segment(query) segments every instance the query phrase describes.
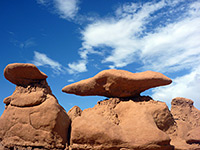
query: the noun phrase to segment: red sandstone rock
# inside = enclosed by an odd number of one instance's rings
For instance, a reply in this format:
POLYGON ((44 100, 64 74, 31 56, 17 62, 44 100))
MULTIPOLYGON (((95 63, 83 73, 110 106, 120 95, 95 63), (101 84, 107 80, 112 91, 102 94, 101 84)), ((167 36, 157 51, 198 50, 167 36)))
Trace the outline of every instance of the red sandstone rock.
POLYGON ((70 110, 69 110, 67 114, 68 114, 69 118, 72 120, 74 120, 76 117, 81 116, 82 110, 77 106, 72 107, 70 110))
POLYGON ((176 149, 183 150, 187 150, 191 149, 192 150, 196 150, 200 149, 200 110, 196 109, 193 105, 193 101, 192 100, 180 97, 176 97, 178 98, 174 98, 171 103, 171 112, 177 124, 177 128, 175 134, 171 134, 170 136, 172 140, 171 143, 171 144, 175 146, 176 149))
POLYGON ((200 126, 196 128, 195 128, 188 132, 186 138, 186 142, 189 144, 199 144, 200 146, 200 126))
POLYGON ((123 70, 119 70, 112 69, 108 70, 105 70, 99 73, 95 76, 91 78, 74 83, 70 85, 65 86, 62 90, 64 92, 83 96, 92 95, 96 95, 110 97, 131 97, 139 95, 142 92, 146 90, 154 87, 166 85, 171 83, 173 81, 167 77, 162 74, 157 72, 149 71, 138 73, 133 73, 123 70))
POLYGON ((80 149, 84 150, 88 149, 99 150, 118 150, 123 149, 152 150, 169 150, 174 148, 170 144, 170 139, 166 132, 173 132, 174 121, 165 103, 152 100, 147 101, 135 102, 131 100, 129 101, 122 101, 118 98, 111 98, 111 99, 104 101, 98 103, 94 108, 90 108, 83 111, 80 117, 78 117, 72 121, 71 139, 71 143, 70 147, 74 149, 80 149))
MULTIPOLYGON (((9 148, 9 149, 13 149, 17 147, 33 147, 37 147, 49 149, 64 149, 68 142, 68 129, 70 124, 70 120, 65 110, 59 105, 57 100, 53 94, 45 79, 46 77, 39 72, 37 79, 33 76, 31 76, 31 68, 37 72, 38 69, 33 69, 31 65, 26 65, 21 64, 19 68, 11 64, 5 70, 6 77, 12 81, 17 84, 16 88, 13 94, 7 98, 4 99, 4 103, 6 104, 6 108, 1 117, 0 118, 0 140, 2 145, 9 148), (21 73, 15 73, 20 70, 25 71, 25 76, 19 74, 21 73), (14 66, 14 72, 10 71, 10 66, 14 66), (28 66, 28 72, 24 66, 28 66), (14 78, 12 78, 12 73, 14 74, 14 78), (25 82, 28 85, 24 86, 25 82), (24 83, 24 79, 24 77, 26 80, 24 83), (24 84, 21 87, 20 84, 24 84), (25 68, 21 68, 22 66, 25 68), (30 81, 32 82, 26 82, 30 81)), ((36 74, 33 70, 33 74, 36 74)))
POLYGON ((42 72, 33 64, 15 63, 7 65, 5 69, 4 70, 4 75, 6 79, 13 83, 17 85, 26 85, 37 82, 40 80, 48 78, 47 77, 47 75, 42 72))

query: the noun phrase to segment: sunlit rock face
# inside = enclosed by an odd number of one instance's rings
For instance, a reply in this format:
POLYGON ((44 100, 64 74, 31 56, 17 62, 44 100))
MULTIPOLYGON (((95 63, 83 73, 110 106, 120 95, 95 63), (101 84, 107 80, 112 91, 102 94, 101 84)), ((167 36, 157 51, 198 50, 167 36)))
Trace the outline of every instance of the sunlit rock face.
POLYGON ((65 86, 62 90, 64 92, 83 96, 96 95, 110 97, 132 97, 137 96, 142 92, 148 89, 156 87, 170 84, 172 81, 171 79, 162 74, 157 72, 149 71, 138 73, 133 73, 123 70, 109 69, 111 70, 106 70, 102 71, 93 77, 88 79, 84 80, 65 86))
POLYGON ((68 128, 70 124, 70 120, 64 109, 58 103, 56 97, 52 94, 51 90, 46 81, 47 76, 43 73, 38 70, 37 67, 32 64, 10 64, 5 68, 4 73, 5 77, 11 82, 17 85, 15 90, 12 95, 4 99, 4 103, 6 104, 6 108, 3 114, 0 118, 0 139, 3 146, 11 149, 18 146, 25 147, 37 147, 49 149, 58 148, 65 148, 68 142, 68 128))
POLYGON ((171 112, 177 124, 177 129, 175 133, 171 135, 172 143, 177 149, 186 150, 190 149, 195 150, 200 149, 200 110, 199 110, 193 106, 193 102, 192 100, 181 97, 176 97, 178 98, 174 98, 171 103, 171 112))
POLYGON ((133 150, 157 150, 172 150, 173 146, 170 143, 170 138, 167 133, 174 133, 175 124, 174 120, 168 108, 165 103, 152 100, 150 97, 139 97, 134 99, 112 98, 99 102, 95 107, 84 110, 81 114, 81 116, 77 117, 72 121, 71 130, 71 143, 70 147, 73 149, 78 149, 113 150, 119 150, 125 148, 133 150))

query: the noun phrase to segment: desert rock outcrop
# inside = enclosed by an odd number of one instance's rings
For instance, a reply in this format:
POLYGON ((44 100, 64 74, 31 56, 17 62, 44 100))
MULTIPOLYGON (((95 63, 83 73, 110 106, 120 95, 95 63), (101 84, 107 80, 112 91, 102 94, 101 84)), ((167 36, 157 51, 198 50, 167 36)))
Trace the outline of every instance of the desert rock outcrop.
POLYGON ((128 99, 125 100, 120 98, 111 98, 98 103, 94 108, 90 108, 83 111, 80 117, 75 118, 72 122, 71 128, 71 145, 72 149, 82 149, 89 150, 87 149, 100 150, 119 150, 126 149, 135 150, 133 149, 142 150, 171 150, 174 148, 170 144, 170 138, 167 133, 174 133, 174 120, 169 110, 165 103, 152 100, 150 97, 140 97, 138 102, 136 97, 134 100, 128 99))
POLYGON ((106 70, 102 71, 93 77, 88 79, 77 82, 70 85, 65 86, 62 90, 64 92, 83 96, 94 95, 104 96, 109 97, 132 97, 137 96, 142 92, 148 89, 159 86, 167 85, 171 83, 172 81, 171 79, 162 74, 157 72, 149 71, 138 73, 133 73, 123 70, 109 69, 111 70, 106 70))
POLYGON ((82 111, 78 106, 75 106, 66 113, 64 109, 58 103, 46 81, 47 76, 32 64, 10 64, 5 68, 4 73, 6 79, 17 85, 15 90, 12 95, 4 99, 4 103, 6 104, 4 113, 0 118, 0 149, 8 150, 12 149, 25 150, 45 150, 49 149, 58 150, 147 150, 200 150, 200 111, 193 106, 193 101, 189 99, 179 97, 172 99, 171 112, 164 102, 154 100, 148 96, 140 96, 140 93, 150 88, 166 85, 172 82, 169 78, 160 73, 149 71, 138 73, 132 73, 127 71, 111 69, 103 71, 93 77, 67 86, 63 88, 63 92, 72 93, 78 95, 97 95, 109 97, 108 99, 99 102, 93 108, 89 108, 82 111))
POLYGON ((4 72, 5 78, 17 85, 15 90, 13 94, 7 98, 4 99, 4 103, 6 104, 6 108, 1 117, 0 118, 0 140, 3 146, 11 149, 17 146, 26 147, 36 147, 50 149, 64 149, 68 142, 68 128, 70 124, 70 120, 67 114, 63 108, 59 105, 57 100, 53 94, 52 94, 51 90, 46 81, 47 76, 43 73, 38 70, 35 65, 29 64, 10 64, 5 68, 4 72))
POLYGON ((172 140, 172 144, 175 145, 176 148, 182 150, 195 150, 200 149, 200 110, 196 109, 193 105, 193 101, 192 100, 180 97, 176 97, 178 98, 174 98, 171 103, 171 112, 177 124, 177 128, 175 134, 170 135, 172 140))

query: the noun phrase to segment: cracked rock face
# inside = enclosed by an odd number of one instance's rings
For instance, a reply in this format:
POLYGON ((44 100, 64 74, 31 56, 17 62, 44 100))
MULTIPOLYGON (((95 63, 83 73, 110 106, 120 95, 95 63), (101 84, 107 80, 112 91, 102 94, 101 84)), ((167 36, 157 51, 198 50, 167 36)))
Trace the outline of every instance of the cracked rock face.
MULTIPOLYGON (((28 82, 25 82, 24 86, 20 77, 20 84, 21 85, 17 84, 16 88, 12 95, 4 99, 4 103, 6 104, 6 108, 1 117, 0 118, 0 140, 3 146, 11 149, 16 146, 29 147, 37 147, 49 149, 57 148, 58 149, 63 148, 67 145, 68 141, 67 137, 68 135, 68 128, 70 124, 70 120, 64 109, 59 105, 57 100, 53 94, 45 79, 35 79, 33 75, 32 77, 28 76, 24 76, 28 82), (35 82, 29 82, 33 80, 35 82)), ((18 71, 14 66, 16 72, 21 70, 26 71, 26 66, 24 69, 22 64, 18 71)), ((11 74, 8 75, 11 76, 11 74)))
POLYGON ((171 79, 162 74, 157 72, 149 71, 138 73, 133 73, 123 70, 109 69, 111 70, 106 70, 102 71, 93 77, 88 79, 84 80, 65 86, 62 90, 64 92, 83 96, 96 95, 110 97, 132 97, 137 96, 142 92, 148 89, 159 86, 167 85, 171 83, 172 81, 171 79))
POLYGON ((148 97, 139 97, 137 102, 137 97, 134 100, 130 99, 112 98, 99 102, 95 107, 87 109, 82 112, 80 117, 76 117, 72 122, 71 129, 71 143, 70 147, 76 150, 80 149, 87 150, 91 149, 98 150, 120 150, 124 149, 151 150, 171 150, 174 148, 170 144, 170 139, 167 133, 171 133, 174 132, 174 121, 172 116, 165 103, 159 102, 153 100, 148 97))

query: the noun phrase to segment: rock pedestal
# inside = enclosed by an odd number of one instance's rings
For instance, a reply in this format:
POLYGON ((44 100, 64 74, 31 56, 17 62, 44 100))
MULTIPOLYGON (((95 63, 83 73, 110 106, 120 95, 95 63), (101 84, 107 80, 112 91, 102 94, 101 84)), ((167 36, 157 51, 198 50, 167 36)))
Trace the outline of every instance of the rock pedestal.
POLYGON ((6 104, 6 108, 3 114, 0 118, 0 140, 3 146, 11 149, 18 146, 23 147, 41 148, 52 149, 64 149, 68 142, 68 128, 70 124, 70 120, 67 114, 63 108, 59 105, 57 100, 51 91, 46 81, 46 75, 38 70, 34 65, 30 64, 11 64, 6 67, 4 71, 4 75, 8 80, 17 85, 14 93, 10 96, 4 99, 4 103, 6 104))
POLYGON ((98 103, 95 107, 87 109, 82 112, 81 116, 76 118, 72 121, 71 130, 71 143, 70 147, 75 150, 81 149, 86 150, 92 149, 95 150, 120 150, 124 149, 139 150, 172 150, 173 146, 170 143, 170 138, 167 133, 172 133, 175 131, 174 128, 175 123, 173 118, 165 103, 159 102, 153 100, 148 97, 140 97, 140 101, 136 102, 130 99, 124 102, 124 99, 116 98, 112 98, 98 103), (145 101, 141 101, 141 99, 145 99, 145 101))

